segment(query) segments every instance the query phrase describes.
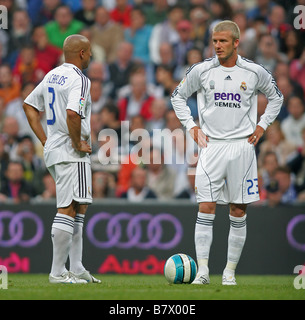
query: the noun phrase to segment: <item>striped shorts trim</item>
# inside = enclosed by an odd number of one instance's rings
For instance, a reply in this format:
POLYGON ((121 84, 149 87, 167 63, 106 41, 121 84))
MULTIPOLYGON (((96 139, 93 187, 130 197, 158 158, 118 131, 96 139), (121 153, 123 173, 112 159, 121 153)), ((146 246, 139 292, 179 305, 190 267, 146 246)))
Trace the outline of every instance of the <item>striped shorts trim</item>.
POLYGON ((92 203, 92 176, 91 167, 90 163, 84 162, 64 162, 62 163, 56 164, 48 168, 48 169, 54 180, 56 184, 56 194, 57 208, 61 208, 68 207, 74 199, 78 203, 84 204, 88 204, 92 203))

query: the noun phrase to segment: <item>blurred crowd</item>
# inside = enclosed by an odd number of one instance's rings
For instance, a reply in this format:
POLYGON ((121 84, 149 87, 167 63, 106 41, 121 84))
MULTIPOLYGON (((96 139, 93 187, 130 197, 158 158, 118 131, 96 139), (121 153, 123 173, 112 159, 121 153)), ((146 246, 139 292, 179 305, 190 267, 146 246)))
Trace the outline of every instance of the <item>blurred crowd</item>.
MULTIPOLYGON (((221 20, 230 19, 237 23, 241 32, 239 54, 257 63, 263 64, 273 75, 284 97, 284 104, 277 119, 268 129, 257 147, 259 175, 255 192, 259 192, 261 197, 260 204, 275 206, 279 204, 305 203, 305 29, 296 25, 300 19, 293 9, 298 5, 305 5, 305 0, 192 0, 186 1, 168 0, 1 0, 0 5, 4 5, 8 12, 8 28, 0 30, 0 202, 10 202, 45 201, 55 199, 56 193, 54 182, 44 165, 42 148, 28 125, 22 106, 24 98, 31 92, 47 72, 63 62, 62 48, 64 39, 70 34, 79 33, 85 35, 91 41, 93 56, 88 69, 84 71, 91 81, 92 113, 92 143, 93 195, 94 199, 113 198, 123 198, 133 202, 145 199, 188 199, 195 202, 194 185, 194 169, 196 165, 196 147, 190 143, 188 134, 183 129, 170 104, 170 95, 181 80, 190 66, 214 55, 210 37, 213 26, 221 20), (169 133, 159 148, 152 147, 155 129, 167 129, 169 133), (148 141, 143 142, 139 151, 135 132, 149 132, 148 141), (110 129, 117 134, 116 144, 104 134, 110 129), (174 149, 167 160, 165 150, 168 146, 174 149), (153 161, 155 156, 162 161, 153 161)), ((187 101, 194 119, 199 120, 195 94, 187 101)), ((258 119, 263 112, 267 104, 266 97, 258 92, 258 119)), ((44 113, 41 118, 44 125, 44 113)))

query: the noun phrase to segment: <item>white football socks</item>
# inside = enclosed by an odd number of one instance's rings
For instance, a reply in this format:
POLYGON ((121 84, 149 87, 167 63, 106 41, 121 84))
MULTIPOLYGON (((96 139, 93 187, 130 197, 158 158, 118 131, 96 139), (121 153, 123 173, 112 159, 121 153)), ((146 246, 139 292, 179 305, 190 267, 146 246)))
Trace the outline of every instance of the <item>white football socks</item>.
POLYGON ((55 217, 52 225, 51 234, 53 246, 53 255, 51 271, 51 275, 56 276, 60 276, 66 271, 65 264, 67 260, 72 242, 72 238, 74 226, 74 218, 64 214, 57 213, 55 217))
POLYGON ((230 229, 228 239, 227 264, 225 268, 225 272, 230 273, 234 275, 236 267, 239 261, 244 245, 246 238, 246 214, 242 217, 234 217, 229 214, 230 222, 230 229))
POLYGON ((198 212, 195 229, 195 246, 197 258, 198 268, 198 274, 209 274, 208 267, 208 263, 209 255, 213 237, 213 222, 216 214, 210 214, 198 212))
POLYGON ((79 274, 85 271, 85 269, 82 263, 83 241, 83 227, 84 219, 85 215, 77 213, 75 217, 74 226, 74 230, 72 239, 72 243, 69 254, 70 266, 70 271, 71 271, 76 274, 79 274))

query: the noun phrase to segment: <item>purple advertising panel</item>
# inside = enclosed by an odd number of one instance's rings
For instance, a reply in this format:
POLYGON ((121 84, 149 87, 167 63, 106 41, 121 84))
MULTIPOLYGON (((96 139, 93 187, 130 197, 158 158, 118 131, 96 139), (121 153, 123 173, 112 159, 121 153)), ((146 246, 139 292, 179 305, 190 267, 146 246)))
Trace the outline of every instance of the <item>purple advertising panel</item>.
MULTIPOLYGON (((83 262, 86 268, 93 273, 144 274, 162 274, 165 260, 174 253, 185 253, 196 259, 194 244, 194 229, 198 209, 196 205, 184 201, 171 203, 147 202, 136 204, 116 200, 114 203, 107 201, 96 203, 90 206, 86 215, 83 232, 84 241, 83 254, 83 262)), ((239 274, 292 274, 294 267, 305 263, 305 207, 280 207, 274 208, 249 206, 247 213, 247 239, 238 268, 239 274)), ((4 265, 10 273, 50 273, 52 254, 51 227, 56 211, 55 204, 28 204, 26 205, 2 205, 0 209, 0 265, 4 265)), ((224 206, 218 206, 214 226, 214 232, 209 264, 211 274, 220 274, 225 266, 227 253, 227 242, 229 227, 228 208, 224 206)))

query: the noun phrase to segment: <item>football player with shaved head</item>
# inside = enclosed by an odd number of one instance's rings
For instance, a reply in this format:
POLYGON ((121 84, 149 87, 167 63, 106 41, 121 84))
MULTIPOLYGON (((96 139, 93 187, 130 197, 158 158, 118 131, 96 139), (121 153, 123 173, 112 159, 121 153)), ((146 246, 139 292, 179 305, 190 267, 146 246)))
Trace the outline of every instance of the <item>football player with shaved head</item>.
POLYGON ((81 35, 75 34, 67 37, 64 42, 63 47, 65 63, 51 70, 25 100, 23 107, 30 125, 32 129, 44 147, 44 157, 46 165, 56 184, 56 191, 57 213, 54 219, 51 232, 53 247, 53 258, 49 279, 50 283, 86 283, 90 282, 101 283, 95 278, 85 268, 82 263, 83 223, 88 204, 92 203, 92 182, 90 157, 91 151, 90 131, 91 104, 90 89, 91 83, 82 71, 88 67, 91 57, 91 46, 87 38, 81 35), (40 122, 39 112, 46 112, 47 126, 46 134, 40 122), (66 270, 66 263, 69 256, 70 270, 66 270))

